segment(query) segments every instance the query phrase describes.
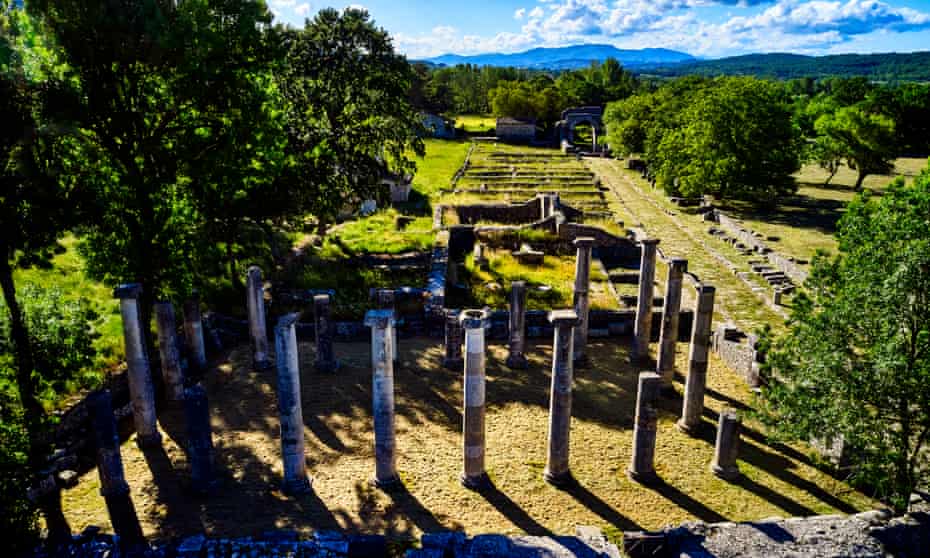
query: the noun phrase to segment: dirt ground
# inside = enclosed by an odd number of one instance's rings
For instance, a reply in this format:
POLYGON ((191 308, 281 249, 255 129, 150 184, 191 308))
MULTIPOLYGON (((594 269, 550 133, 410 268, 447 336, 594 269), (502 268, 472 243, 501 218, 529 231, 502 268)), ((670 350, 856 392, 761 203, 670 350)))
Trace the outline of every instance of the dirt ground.
MULTIPOLYGON (((130 438, 121 449, 136 508, 147 536, 158 538, 205 532, 213 536, 259 534, 268 529, 285 528, 306 532, 332 529, 410 536, 443 529, 463 529, 470 533, 571 533, 578 524, 598 525, 614 537, 622 530, 652 529, 696 518, 707 521, 760 519, 764 517, 854 512, 872 507, 874 502, 812 466, 804 451, 765 443, 763 436, 751 428, 744 434, 740 465, 745 478, 731 485, 710 473, 716 414, 723 406, 744 407, 751 397, 744 383, 715 359, 711 363, 704 432, 698 439, 686 436, 673 427, 682 407, 680 395, 662 399, 655 467, 665 483, 656 488, 644 488, 627 479, 625 471, 630 459, 636 375, 624 343, 593 340, 589 348, 592 366, 576 371, 570 460, 578 486, 561 492, 541 480, 545 461, 551 344, 530 345, 530 369, 516 372, 505 368, 506 348, 492 344, 488 361, 487 468, 494 487, 480 493, 470 492, 458 483, 461 465, 462 373, 441 369, 442 346, 433 339, 401 340, 402 366, 396 371, 398 463, 405 489, 387 494, 373 488, 367 483, 373 471, 370 352, 368 344, 336 344, 343 367, 337 374, 325 376, 313 373, 313 344, 301 344, 302 387, 308 469, 313 478, 313 494, 294 499, 279 492, 281 469, 274 371, 253 371, 247 346, 235 350, 207 376, 220 486, 214 494, 199 499, 188 492, 182 413, 167 407, 159 414, 164 437, 163 451, 141 452, 130 438)), ((110 529, 95 470, 62 495, 64 511, 75 532, 90 524, 110 529)), ((679 370, 684 369, 687 344, 679 344, 679 370)))

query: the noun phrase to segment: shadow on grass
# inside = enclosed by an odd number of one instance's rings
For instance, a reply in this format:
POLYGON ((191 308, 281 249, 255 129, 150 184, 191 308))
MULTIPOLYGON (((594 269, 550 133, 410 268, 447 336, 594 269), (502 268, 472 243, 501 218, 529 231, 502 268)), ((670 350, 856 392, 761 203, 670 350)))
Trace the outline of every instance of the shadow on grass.
POLYGON ((725 517, 707 506, 684 493, 675 487, 660 480, 660 481, 650 488, 694 516, 705 522, 710 523, 723 522, 728 520, 725 517))
POLYGON ((536 535, 543 536, 552 535, 551 531, 546 528, 531 517, 528 513, 494 485, 491 481, 485 486, 477 491, 482 496, 500 513, 520 529, 531 535, 536 535))
POLYGON ((642 530, 642 527, 622 514, 578 482, 574 482, 565 489, 566 492, 591 511, 616 528, 623 531, 637 531, 642 530))

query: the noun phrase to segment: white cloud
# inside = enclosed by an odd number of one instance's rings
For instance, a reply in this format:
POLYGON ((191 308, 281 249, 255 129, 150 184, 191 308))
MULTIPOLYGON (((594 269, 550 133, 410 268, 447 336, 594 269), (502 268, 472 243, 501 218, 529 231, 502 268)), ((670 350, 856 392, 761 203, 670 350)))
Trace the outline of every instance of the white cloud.
POLYGON ((299 4, 294 7, 294 12, 298 15, 304 17, 308 16, 311 10, 311 5, 305 2, 300 4, 299 4))
POLYGON ((558 46, 588 42, 605 42, 628 48, 657 47, 676 48, 700 55, 720 55, 738 52, 771 51, 818 52, 851 41, 855 37, 875 32, 897 32, 930 29, 930 14, 906 7, 898 7, 879 0, 538 0, 532 11, 522 7, 513 14, 516 19, 524 22, 519 33, 501 33, 485 36, 462 36, 447 30, 414 36, 401 34, 395 36, 397 45, 411 57, 426 57, 444 53, 513 52, 539 46, 558 46), (734 7, 722 22, 713 23, 702 20, 702 9, 716 4, 734 7), (772 4, 760 12, 749 7, 772 4))

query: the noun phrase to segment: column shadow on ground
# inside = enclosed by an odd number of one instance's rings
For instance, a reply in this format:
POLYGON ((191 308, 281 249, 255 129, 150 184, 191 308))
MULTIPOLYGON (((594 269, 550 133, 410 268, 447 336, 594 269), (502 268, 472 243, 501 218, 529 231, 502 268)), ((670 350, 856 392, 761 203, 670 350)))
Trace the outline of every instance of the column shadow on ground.
POLYGON ((478 493, 486 499, 495 509, 509 520, 517 527, 530 535, 547 536, 552 535, 551 531, 539 523, 528 514, 524 509, 517 504, 507 495, 499 490, 493 482, 489 482, 486 486, 478 490, 478 493))

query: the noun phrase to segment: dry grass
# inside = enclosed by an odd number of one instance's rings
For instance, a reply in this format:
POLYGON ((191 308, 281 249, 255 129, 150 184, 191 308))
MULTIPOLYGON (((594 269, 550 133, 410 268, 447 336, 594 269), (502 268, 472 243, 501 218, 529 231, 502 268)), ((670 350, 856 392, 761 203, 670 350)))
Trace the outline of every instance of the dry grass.
MULTIPOLYGON (((369 352, 367 344, 337 344, 343 368, 334 376, 312 374, 313 346, 301 344, 302 385, 308 468, 314 479, 314 494, 291 500, 277 490, 281 473, 274 371, 252 371, 247 348, 236 349, 208 378, 217 459, 224 483, 210 498, 195 498, 186 491, 187 463, 180 448, 185 436, 176 410, 161 412, 165 450, 144 455, 130 440, 123 444, 123 457, 134 501, 146 533, 155 538, 205 531, 214 536, 251 534, 274 528, 290 528, 305 532, 322 529, 391 533, 402 537, 439 529, 464 529, 471 533, 570 533, 576 524, 596 524, 616 536, 620 530, 659 527, 696 518, 709 521, 759 519, 764 517, 856 511, 874 506, 873 501, 813 467, 799 450, 767 445, 754 429, 744 439, 740 465, 746 479, 731 485, 710 474, 714 415, 725 405, 741 406, 751 398, 743 382, 715 360, 711 362, 704 434, 693 440, 673 428, 680 408, 680 396, 662 400, 658 436, 657 469, 666 484, 654 489, 638 486, 624 476, 630 453, 637 370, 629 366, 626 346, 593 342, 588 350, 593 366, 576 373, 570 462, 580 485, 564 492, 544 484, 541 475, 545 460, 550 354, 549 344, 530 346, 531 368, 517 372, 502 366, 506 353, 498 344, 490 347, 488 371, 487 467, 496 487, 483 493, 468 492, 457 483, 461 460, 461 372, 438 368, 442 348, 435 341, 401 340, 402 365, 396 374, 399 468, 407 490, 386 494, 368 487, 373 465, 369 352)), ((109 524, 94 471, 63 496, 64 509, 73 529, 109 524)), ((679 344, 679 366, 684 365, 685 346, 679 344)))

